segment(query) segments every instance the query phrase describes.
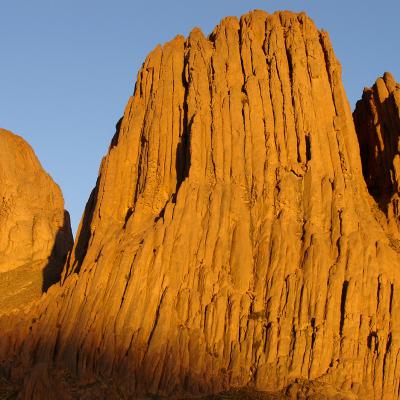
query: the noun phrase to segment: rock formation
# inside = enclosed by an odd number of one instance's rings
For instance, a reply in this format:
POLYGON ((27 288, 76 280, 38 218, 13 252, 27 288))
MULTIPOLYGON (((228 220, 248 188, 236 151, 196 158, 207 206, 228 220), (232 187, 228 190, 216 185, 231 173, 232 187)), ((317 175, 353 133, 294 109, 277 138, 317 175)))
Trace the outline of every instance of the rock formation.
POLYGON ((396 83, 391 73, 385 73, 383 77, 378 79, 372 88, 365 88, 362 99, 357 103, 354 113, 354 120, 360 144, 363 171, 368 188, 380 208, 386 215, 391 235, 398 235, 400 211, 399 197, 400 185, 400 85, 396 83))
POLYGON ((271 15, 257 10, 238 18, 225 18, 207 38, 196 28, 187 39, 179 36, 162 47, 158 46, 148 57, 139 72, 134 94, 129 100, 106 157, 102 161, 98 181, 85 210, 71 258, 64 271, 62 288, 55 288, 18 321, 9 317, 0 321, 6 339, 0 341, 1 371, 12 382, 23 382, 21 398, 46 398, 53 389, 73 396, 75 388, 104 381, 124 395, 154 394, 176 396, 205 394, 241 387, 264 391, 278 391, 287 387, 290 396, 297 396, 304 386, 329 387, 336 398, 390 399, 399 398, 400 319, 395 313, 400 304, 400 261, 382 222, 384 215, 369 194, 362 173, 358 142, 349 106, 341 81, 341 67, 335 56, 326 32, 318 31, 307 15, 282 12, 271 15))
POLYGON ((39 298, 50 285, 60 279, 61 272, 68 252, 72 246, 72 237, 68 215, 64 210, 64 202, 60 189, 43 169, 30 146, 21 138, 5 130, 0 129, 0 294, 0 314, 25 305, 34 299, 39 298))

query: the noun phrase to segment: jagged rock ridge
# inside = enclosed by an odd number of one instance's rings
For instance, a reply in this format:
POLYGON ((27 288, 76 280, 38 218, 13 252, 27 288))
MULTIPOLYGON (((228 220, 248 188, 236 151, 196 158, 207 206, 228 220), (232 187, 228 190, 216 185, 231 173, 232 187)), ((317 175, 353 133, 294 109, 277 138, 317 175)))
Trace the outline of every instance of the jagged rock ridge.
POLYGON ((399 260, 377 215, 363 178, 356 133, 341 79, 341 70, 326 32, 318 31, 307 15, 284 12, 271 15, 257 10, 240 18, 225 18, 207 38, 196 28, 187 39, 180 36, 150 54, 140 70, 136 87, 101 166, 98 181, 86 208, 72 256, 65 270, 63 288, 54 290, 29 314, 38 316, 32 323, 21 319, 16 328, 6 320, 10 333, 0 345, 3 371, 17 380, 26 374, 22 398, 31 398, 61 385, 53 375, 66 370, 83 382, 106 376, 126 395, 146 393, 170 395, 208 393, 245 386, 261 390, 279 390, 296 379, 323 382, 352 397, 397 399, 400 385, 398 363, 400 321, 393 313, 399 306, 399 260))
POLYGON ((25 305, 32 300, 40 297, 42 293, 53 283, 60 279, 62 269, 73 243, 68 213, 64 211, 64 202, 60 189, 43 169, 29 145, 20 137, 0 128, 0 294, 0 314, 4 313, 25 305))

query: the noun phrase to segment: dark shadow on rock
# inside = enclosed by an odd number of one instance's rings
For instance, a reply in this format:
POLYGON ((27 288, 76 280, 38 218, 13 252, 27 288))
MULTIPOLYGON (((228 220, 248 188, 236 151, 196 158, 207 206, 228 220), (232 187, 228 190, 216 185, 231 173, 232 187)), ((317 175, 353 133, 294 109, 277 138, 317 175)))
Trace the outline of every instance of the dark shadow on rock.
MULTIPOLYGON (((176 175, 176 183, 175 196, 178 191, 180 186, 185 179, 189 173, 191 161, 190 152, 190 134, 193 122, 193 118, 188 122, 188 105, 187 101, 189 84, 186 80, 185 74, 183 71, 182 76, 182 81, 185 88, 185 92, 183 106, 183 125, 182 130, 180 133, 180 138, 176 150, 176 159, 175 163, 176 175)), ((185 62, 185 66, 188 61, 186 57, 185 62)))
POLYGON ((92 191, 90 195, 89 199, 85 207, 84 213, 77 233, 76 240, 76 244, 74 250, 74 265, 67 265, 68 270, 66 272, 66 276, 74 272, 79 273, 82 263, 87 251, 88 246, 91 236, 91 224, 93 219, 94 211, 97 201, 98 193, 99 179, 98 177, 95 188, 92 191))
MULTIPOLYGON (((178 191, 180 186, 185 179, 188 175, 190 167, 190 158, 189 139, 189 135, 185 132, 181 137, 179 143, 177 144, 176 155, 176 173, 177 179, 176 184, 175 195, 178 191)), ((188 130, 191 128, 189 127, 186 129, 188 130)))
POLYGON ((381 210, 387 215, 389 204, 393 195, 397 190, 397 185, 393 163, 395 156, 399 154, 398 144, 400 136, 400 120, 397 110, 393 93, 384 101, 380 102, 375 84, 372 89, 365 90, 363 94, 362 99, 357 102, 353 116, 355 126, 360 149, 363 175, 369 192, 374 199, 381 210), (370 103, 373 100, 376 107, 375 111, 376 115, 372 114, 370 103), (378 127, 382 130, 378 133, 378 127))
POLYGON ((73 238, 71 228, 69 213, 64 210, 64 216, 63 227, 57 232, 52 251, 48 260, 48 263, 42 271, 43 282, 42 283, 42 292, 46 292, 50 286, 60 281, 65 263, 73 245, 73 238))
POLYGON ((111 141, 110 145, 110 149, 117 146, 118 145, 120 130, 123 118, 122 116, 118 121, 116 125, 116 131, 111 141))

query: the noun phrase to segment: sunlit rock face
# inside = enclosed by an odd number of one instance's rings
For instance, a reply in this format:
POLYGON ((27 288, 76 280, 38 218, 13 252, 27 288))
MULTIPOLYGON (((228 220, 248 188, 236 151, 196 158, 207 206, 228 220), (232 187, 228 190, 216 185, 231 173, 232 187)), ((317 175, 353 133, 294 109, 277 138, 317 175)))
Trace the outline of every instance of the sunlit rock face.
POLYGON ((48 287, 59 280, 67 254, 72 246, 72 237, 68 215, 64 210, 64 202, 60 189, 43 169, 30 146, 20 137, 0 128, 0 314, 27 305, 31 300, 39 298, 48 287))
POLYGON ((149 54, 139 73, 137 83, 100 169, 99 178, 86 207, 72 254, 63 274, 63 286, 53 290, 29 312, 28 317, 2 319, 6 339, 0 342, 0 352, 4 374, 21 383, 21 398, 38 398, 51 391, 67 393, 95 388, 101 381, 100 390, 134 396, 145 394, 176 396, 204 394, 240 387, 276 392, 287 387, 293 397, 305 387, 322 388, 318 395, 338 398, 387 399, 398 398, 400 320, 396 314, 400 304, 400 265, 398 253, 391 244, 384 215, 369 194, 363 177, 359 147, 351 113, 341 81, 341 70, 326 32, 319 31, 306 15, 283 12, 271 15, 257 10, 239 18, 225 18, 207 38, 197 28, 186 38, 180 36, 149 54))

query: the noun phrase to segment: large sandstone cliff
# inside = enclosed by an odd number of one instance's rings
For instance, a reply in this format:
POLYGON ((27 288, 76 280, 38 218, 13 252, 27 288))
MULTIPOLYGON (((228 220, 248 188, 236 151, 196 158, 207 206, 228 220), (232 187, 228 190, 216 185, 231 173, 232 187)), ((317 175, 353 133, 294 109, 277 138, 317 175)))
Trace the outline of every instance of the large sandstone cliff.
POLYGON ((73 240, 70 227, 68 214, 64 211, 64 202, 60 189, 43 169, 30 146, 22 138, 0 128, 0 314, 7 312, 19 307, 24 306, 32 300, 39 298, 44 291, 53 283, 60 279, 61 273, 67 254, 71 249, 73 240))
POLYGON ((236 387, 248 387, 260 390, 280 390, 296 379, 319 382, 347 394, 348 398, 399 398, 400 318, 395 314, 400 304, 400 258, 387 232, 384 215, 368 192, 362 173, 357 137, 347 99, 341 81, 341 70, 326 32, 318 31, 307 15, 284 12, 270 15, 258 10, 239 19, 226 17, 208 38, 195 28, 187 39, 180 36, 149 54, 139 73, 135 89, 100 169, 99 179, 86 208, 72 255, 64 272, 62 289, 53 288, 40 304, 31 309, 28 319, 1 321, 6 339, 0 342, 1 369, 11 379, 25 381, 21 398, 38 398, 51 390, 68 391, 55 377, 59 370, 81 383, 109 379, 122 395, 146 393, 167 395, 209 393, 236 387))

